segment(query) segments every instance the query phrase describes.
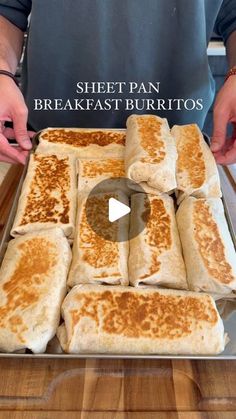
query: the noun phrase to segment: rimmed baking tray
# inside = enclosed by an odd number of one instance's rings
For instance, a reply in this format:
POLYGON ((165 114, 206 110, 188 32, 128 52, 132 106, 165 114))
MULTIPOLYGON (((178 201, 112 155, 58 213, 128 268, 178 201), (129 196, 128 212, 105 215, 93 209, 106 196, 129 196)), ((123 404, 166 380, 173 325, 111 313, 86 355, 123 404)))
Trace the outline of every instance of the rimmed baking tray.
MULTIPOLYGON (((79 359, 92 358, 123 359, 177 359, 222 360, 236 360, 236 298, 228 296, 218 300, 216 303, 219 311, 224 323, 225 332, 228 333, 230 340, 225 349, 220 355, 195 355, 150 355, 140 354, 136 355, 128 354, 99 354, 95 353, 81 354, 67 354, 62 352, 57 338, 53 338, 51 342, 49 342, 46 352, 42 354, 34 354, 29 351, 12 353, 0 353, 0 358, 36 358, 40 359, 55 358, 68 358, 79 359)), ((27 172, 29 159, 28 159, 16 191, 13 203, 0 243, 0 265, 1 265, 8 243, 12 239, 10 233, 16 213, 19 199, 23 183, 27 172)), ((222 199, 229 228, 235 248, 236 250, 236 239, 234 227, 232 222, 227 204, 223 195, 222 199)), ((38 143, 38 139, 41 131, 34 136, 33 141, 33 153, 38 143)), ((208 136, 204 133, 204 137, 209 146, 210 141, 208 136)), ((107 131, 102 129, 94 129, 101 131, 107 131)), ((118 130, 114 129, 114 131, 122 131, 118 130)))

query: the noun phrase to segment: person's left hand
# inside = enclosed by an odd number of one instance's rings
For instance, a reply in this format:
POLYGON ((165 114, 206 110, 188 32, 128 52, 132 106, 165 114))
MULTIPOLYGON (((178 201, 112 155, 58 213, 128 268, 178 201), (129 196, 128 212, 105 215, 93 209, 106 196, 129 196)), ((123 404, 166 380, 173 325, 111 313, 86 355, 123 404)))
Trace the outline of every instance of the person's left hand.
POLYGON ((213 132, 211 144, 211 149, 218 164, 227 165, 231 164, 236 163, 236 75, 230 76, 221 89, 218 94, 215 101, 213 113, 213 132), (231 138, 227 138, 227 127, 230 122, 233 126, 233 132, 231 138))

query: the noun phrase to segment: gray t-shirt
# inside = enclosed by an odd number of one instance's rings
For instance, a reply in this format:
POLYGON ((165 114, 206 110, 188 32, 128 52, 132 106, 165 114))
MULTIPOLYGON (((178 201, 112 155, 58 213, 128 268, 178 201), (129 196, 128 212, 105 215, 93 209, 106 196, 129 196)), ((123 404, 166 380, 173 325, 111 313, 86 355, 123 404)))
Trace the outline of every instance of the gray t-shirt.
MULTIPOLYGON (((0 13, 25 32, 27 25, 27 19, 30 14, 27 46, 23 66, 23 90, 29 110, 29 122, 35 130, 50 126, 113 127, 124 127, 127 116, 131 113, 152 113, 167 117, 171 125, 195 122, 202 127, 205 117, 214 97, 214 83, 209 68, 206 50, 213 28, 226 39, 236 28, 236 0, 67 0, 0 0, 0 13), (84 84, 79 84, 81 90, 77 91, 77 82, 122 82, 122 89, 117 84, 114 93, 107 92, 108 86, 101 86, 107 93, 81 93, 84 84), (137 89, 130 94, 130 82, 137 83, 137 89), (151 82, 155 87, 159 83, 159 93, 154 89, 147 89, 151 82), (88 110, 86 98, 91 101, 88 110), (40 108, 40 102, 43 110, 34 110, 40 108), (108 109, 103 109, 106 102, 108 109)), ((99 90, 98 86, 94 85, 94 91, 99 90)))

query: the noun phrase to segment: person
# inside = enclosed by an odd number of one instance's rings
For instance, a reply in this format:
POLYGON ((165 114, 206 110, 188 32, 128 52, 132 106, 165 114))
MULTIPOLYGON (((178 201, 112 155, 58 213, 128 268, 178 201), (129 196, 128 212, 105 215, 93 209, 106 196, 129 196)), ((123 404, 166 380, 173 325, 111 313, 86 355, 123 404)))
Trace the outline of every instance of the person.
POLYGON ((201 0, 197 1, 181 0, 104 0, 0 0, 0 160, 25 163, 26 157, 30 149, 33 132, 48 126, 115 127, 124 127, 127 116, 131 113, 153 113, 167 117, 170 125, 196 122, 202 129, 205 117, 214 98, 214 81, 208 65, 207 48, 213 29, 222 36, 226 45, 230 74, 216 98, 214 109, 214 125, 211 148, 219 164, 230 164, 236 161, 236 21, 236 0, 201 0), (10 75, 15 73, 22 51, 24 34, 28 26, 28 34, 22 72, 22 94, 10 75), (7 140, 14 136, 20 149, 12 148, 7 140), (234 124, 232 138, 227 138, 227 124, 234 124), (5 127, 6 121, 12 121, 13 128, 5 127), (124 98, 127 107, 118 106, 124 98), (27 120, 32 130, 27 131, 27 120), (132 99, 137 106, 132 109, 132 99), (130 90, 131 83, 134 89, 130 90))

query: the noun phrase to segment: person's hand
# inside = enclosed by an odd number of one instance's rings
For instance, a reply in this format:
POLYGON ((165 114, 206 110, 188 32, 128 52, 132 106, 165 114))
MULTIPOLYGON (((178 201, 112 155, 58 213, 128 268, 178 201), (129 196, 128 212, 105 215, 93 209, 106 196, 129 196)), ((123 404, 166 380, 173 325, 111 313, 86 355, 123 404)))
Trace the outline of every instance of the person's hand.
POLYGON ((21 92, 12 79, 4 75, 0 75, 0 161, 11 163, 20 163, 25 164, 28 153, 32 146, 30 139, 35 134, 31 131, 27 131, 27 125, 28 111, 21 92), (19 145, 19 147, 14 147, 9 144, 8 139, 15 139, 19 145), (13 125, 13 129, 4 127, 4 121, 12 121, 13 125))
POLYGON ((213 118, 213 132, 211 145, 211 149, 214 155, 215 159, 218 164, 227 165, 231 164, 236 163, 236 76, 232 75, 234 76, 230 76, 221 89, 218 94, 214 105, 213 118), (231 138, 227 138, 227 127, 230 122, 233 126, 233 132, 231 138))

